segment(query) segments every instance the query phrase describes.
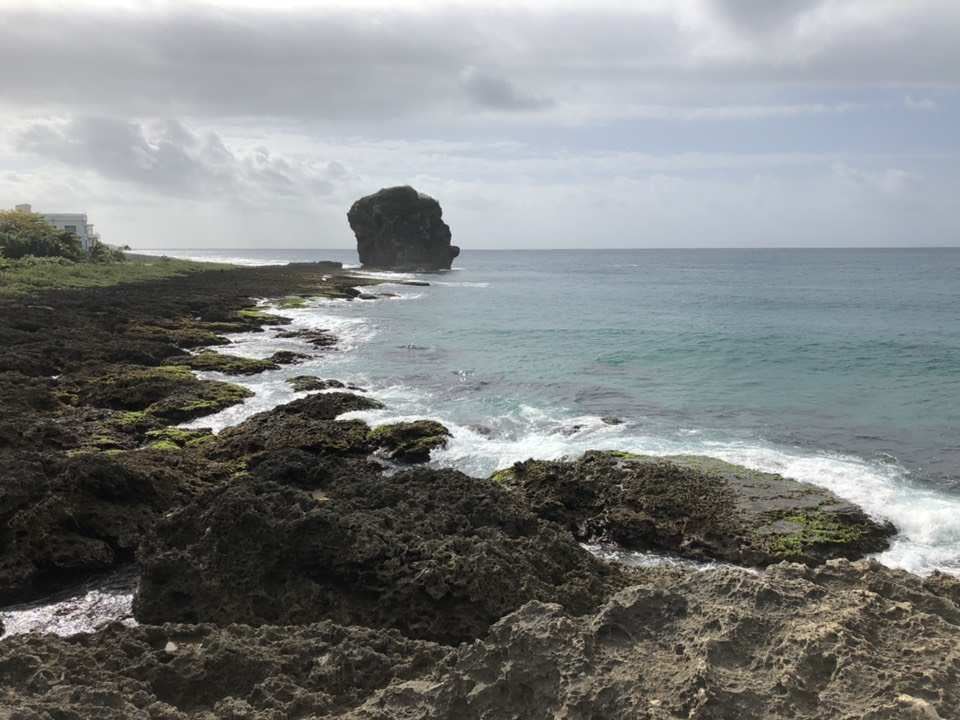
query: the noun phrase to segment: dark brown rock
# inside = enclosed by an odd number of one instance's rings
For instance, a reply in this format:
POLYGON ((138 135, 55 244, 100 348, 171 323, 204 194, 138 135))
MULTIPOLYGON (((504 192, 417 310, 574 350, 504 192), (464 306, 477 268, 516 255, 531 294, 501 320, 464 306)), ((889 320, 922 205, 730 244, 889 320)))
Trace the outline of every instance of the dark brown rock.
POLYGON ((159 514, 179 505, 211 480, 210 468, 201 469, 194 458, 176 453, 142 451, 112 455, 84 453, 70 458, 51 458, 38 454, 1 457, 0 516, 0 603, 30 600, 92 574, 103 572, 134 559, 140 540, 159 514))
MULTIPOLYGON (((318 481, 321 486, 309 492, 271 482, 251 481, 231 484, 202 495, 190 505, 159 520, 141 553, 143 576, 134 606, 137 619, 150 623, 166 621, 265 624, 303 624, 323 618, 346 624, 397 628, 409 636, 451 643, 482 636, 495 620, 533 598, 562 603, 570 613, 584 613, 597 606, 611 589, 624 585, 624 574, 594 559, 563 530, 535 518, 518 501, 492 483, 451 471, 418 470, 392 476, 358 473, 318 481)), ((316 478, 300 485, 318 485, 316 478)))
POLYGON ((431 451, 435 449, 445 447, 451 434, 447 428, 438 422, 429 420, 418 420, 378 426, 371 431, 369 436, 372 444, 384 448, 390 458, 401 462, 414 463, 428 462, 431 451))
POLYGON ((704 457, 682 456, 659 458, 619 452, 589 452, 576 461, 527 461, 495 474, 493 479, 519 494, 542 517, 561 523, 582 540, 609 540, 629 549, 665 551, 696 559, 718 559, 748 565, 766 565, 786 559, 814 564, 836 557, 856 558, 886 549, 894 527, 871 519, 861 510, 820 487, 704 457))
POLYGON ((451 268, 452 260, 459 255, 459 248, 451 245, 451 231, 442 218, 442 211, 438 202, 408 186, 398 186, 384 189, 355 201, 348 213, 348 221, 356 237, 360 261, 364 267, 389 269, 401 271, 433 271, 451 268))

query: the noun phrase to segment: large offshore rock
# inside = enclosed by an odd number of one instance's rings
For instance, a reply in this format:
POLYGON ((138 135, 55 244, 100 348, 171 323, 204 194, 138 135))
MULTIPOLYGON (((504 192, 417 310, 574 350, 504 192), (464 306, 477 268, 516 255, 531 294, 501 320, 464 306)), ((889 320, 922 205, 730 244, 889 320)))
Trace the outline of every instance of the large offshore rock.
POLYGON ((348 221, 357 239, 359 258, 363 266, 404 271, 433 271, 451 268, 452 260, 459 255, 459 248, 452 245, 450 228, 442 219, 442 209, 435 199, 420 193, 410 186, 399 186, 384 189, 356 201, 347 213, 348 221))
POLYGON ((700 560, 721 560, 760 567, 785 560, 814 564, 836 557, 855 559, 887 549, 894 526, 871 519, 860 508, 817 486, 701 456, 650 457, 620 452, 591 452, 574 461, 545 461, 529 460, 495 473, 492 479, 519 495, 539 516, 565 525, 582 541, 612 541, 628 549, 665 551, 700 560))

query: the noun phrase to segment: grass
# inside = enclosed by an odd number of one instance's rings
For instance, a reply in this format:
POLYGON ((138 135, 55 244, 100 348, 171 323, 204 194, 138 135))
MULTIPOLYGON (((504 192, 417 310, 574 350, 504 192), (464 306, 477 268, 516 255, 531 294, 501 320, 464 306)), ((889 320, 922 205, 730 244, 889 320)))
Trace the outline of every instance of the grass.
POLYGON ((52 289, 103 287, 126 283, 140 282, 160 279, 202 271, 232 269, 231 265, 190 261, 161 257, 154 259, 133 259, 122 262, 74 262, 61 258, 28 258, 14 260, 0 258, 0 295, 21 295, 52 289))

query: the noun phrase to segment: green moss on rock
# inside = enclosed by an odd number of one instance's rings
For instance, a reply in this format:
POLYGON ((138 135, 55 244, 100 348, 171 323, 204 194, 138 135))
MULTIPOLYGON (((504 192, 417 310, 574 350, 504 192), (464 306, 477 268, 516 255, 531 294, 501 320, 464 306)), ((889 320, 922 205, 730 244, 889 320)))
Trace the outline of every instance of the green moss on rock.
POLYGON ((287 296, 276 301, 277 307, 285 309, 296 309, 305 307, 307 304, 306 298, 299 296, 287 296))
POLYGON ((214 438, 210 430, 206 429, 195 430, 173 427, 167 427, 146 432, 146 439, 154 443, 167 442, 172 443, 181 448, 186 447, 195 447, 210 441, 214 438))
POLYGON ((184 422, 205 415, 212 414, 236 404, 253 395, 252 391, 244 387, 230 383, 218 381, 200 381, 195 379, 198 384, 191 387, 190 391, 175 395, 153 405, 148 411, 150 415, 171 422, 184 422))
POLYGON ((451 434, 447 428, 438 422, 427 420, 420 420, 384 425, 373 429, 368 433, 371 444, 385 449, 389 457, 395 460, 414 463, 427 461, 433 449, 445 447, 451 434))
POLYGON ((212 371, 219 372, 229 375, 251 375, 280 367, 275 362, 268 360, 248 358, 220 353, 212 351, 204 351, 193 355, 180 357, 175 360, 187 368, 200 371, 212 371))
POLYGON ((784 559, 802 559, 810 550, 819 546, 834 546, 853 545, 862 540, 868 528, 858 524, 846 524, 823 512, 814 511, 793 514, 782 517, 776 524, 785 532, 772 536, 769 545, 770 551, 784 559))
POLYGON ((245 308, 237 311, 237 316, 245 320, 250 321, 258 325, 283 325, 290 324, 291 320, 287 318, 273 314, 268 313, 259 308, 245 308))
POLYGON ((151 443, 148 447, 148 449, 164 451, 180 451, 182 447, 173 442, 168 440, 162 440, 157 442, 151 443))
POLYGON ((508 485, 513 480, 515 476, 513 467, 498 470, 491 474, 489 479, 499 485, 508 485))

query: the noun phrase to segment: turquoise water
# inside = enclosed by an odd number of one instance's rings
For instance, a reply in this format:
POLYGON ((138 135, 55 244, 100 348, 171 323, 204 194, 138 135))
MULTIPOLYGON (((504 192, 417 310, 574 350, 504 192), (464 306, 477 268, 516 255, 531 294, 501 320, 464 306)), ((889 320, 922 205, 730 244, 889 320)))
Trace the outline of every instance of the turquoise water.
MULTIPOLYGON (((905 533, 884 561, 917 570, 960 568, 960 249, 913 250, 728 250, 464 251, 454 272, 424 277, 431 287, 383 286, 402 297, 374 302, 317 302, 312 308, 289 312, 300 325, 332 327, 348 339, 343 352, 308 366, 307 372, 363 382, 388 403, 388 410, 365 415, 372 423, 408 416, 435 416, 455 429, 454 443, 435 460, 480 475, 524 457, 554 457, 598 446, 650 452, 701 452, 819 483, 894 521, 905 533), (605 415, 624 421, 616 426, 601 421, 605 415)), ((256 262, 330 258, 354 263, 356 254, 300 251, 227 251, 220 254, 256 262)), ((281 400, 284 372, 248 382, 259 394, 243 413, 281 400)), ((269 336, 239 339, 234 352, 265 355, 277 348, 269 336)))

